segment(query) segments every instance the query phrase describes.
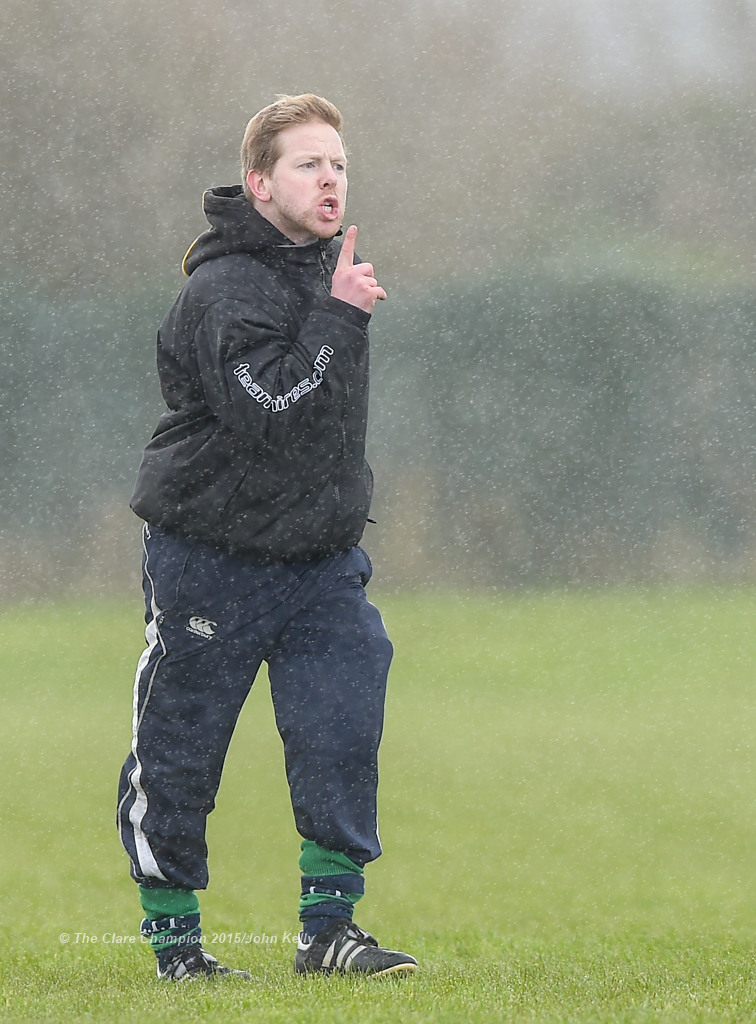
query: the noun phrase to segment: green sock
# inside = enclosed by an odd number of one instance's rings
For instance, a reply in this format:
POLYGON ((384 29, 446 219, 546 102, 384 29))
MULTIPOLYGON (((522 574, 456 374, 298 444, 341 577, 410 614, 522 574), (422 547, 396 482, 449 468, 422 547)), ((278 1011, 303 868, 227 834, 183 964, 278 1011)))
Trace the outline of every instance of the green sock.
POLYGON ((195 891, 191 890, 175 888, 149 888, 139 885, 140 902, 147 919, 152 920, 198 914, 199 910, 199 901, 195 891))
POLYGON ((352 918, 353 908, 364 892, 364 869, 341 852, 325 849, 313 841, 306 840, 301 843, 299 866, 302 873, 299 915, 306 936, 311 938, 335 918, 352 918))
POLYGON ((309 876, 355 874, 364 875, 364 869, 342 853, 325 849, 313 841, 303 840, 301 844, 301 852, 299 860, 299 867, 302 875, 309 876))
POLYGON ((196 893, 192 890, 179 889, 149 888, 140 886, 139 891, 141 904, 146 916, 141 927, 141 934, 149 939, 151 947, 158 957, 159 961, 170 955, 177 946, 199 943, 201 938, 199 903, 196 893))

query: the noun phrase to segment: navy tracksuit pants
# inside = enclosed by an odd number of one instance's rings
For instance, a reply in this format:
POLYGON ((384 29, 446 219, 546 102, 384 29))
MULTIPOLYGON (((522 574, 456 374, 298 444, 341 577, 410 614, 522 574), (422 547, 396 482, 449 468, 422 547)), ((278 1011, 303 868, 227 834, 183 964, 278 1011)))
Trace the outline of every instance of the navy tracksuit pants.
POLYGON ((364 588, 372 572, 367 556, 358 546, 335 556, 294 564, 259 565, 146 526, 143 557, 147 646, 138 664, 134 692, 132 749, 122 769, 119 790, 118 821, 121 840, 131 860, 133 878, 149 886, 200 889, 207 887, 206 817, 213 808, 229 743, 239 714, 262 662, 267 662, 276 721, 284 746, 285 763, 296 825, 300 835, 326 849, 341 852, 361 867, 381 854, 376 821, 377 753, 382 731, 385 687, 393 650, 378 610, 367 601, 364 588))

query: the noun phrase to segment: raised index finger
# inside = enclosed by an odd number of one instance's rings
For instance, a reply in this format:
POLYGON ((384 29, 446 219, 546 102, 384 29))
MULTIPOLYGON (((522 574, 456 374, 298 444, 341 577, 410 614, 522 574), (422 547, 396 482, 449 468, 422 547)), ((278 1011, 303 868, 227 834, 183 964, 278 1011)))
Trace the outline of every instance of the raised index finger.
POLYGON ((345 236, 339 255, 337 262, 337 269, 345 267, 349 267, 353 266, 356 241, 358 231, 357 226, 351 225, 347 230, 345 236))

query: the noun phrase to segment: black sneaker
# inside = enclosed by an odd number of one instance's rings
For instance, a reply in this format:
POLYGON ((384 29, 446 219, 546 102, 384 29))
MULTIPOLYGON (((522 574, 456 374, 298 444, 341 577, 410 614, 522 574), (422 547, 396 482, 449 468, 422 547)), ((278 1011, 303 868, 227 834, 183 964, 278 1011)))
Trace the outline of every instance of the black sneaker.
POLYGON ((414 972, 418 962, 407 954, 380 948, 375 938, 346 919, 338 919, 323 929, 310 942, 305 942, 300 933, 295 961, 295 972, 300 974, 315 973, 357 973, 374 976, 414 972))
POLYGON ((214 957, 202 949, 199 943, 183 947, 162 967, 158 962, 157 977, 162 980, 177 982, 200 977, 226 977, 233 976, 245 978, 251 977, 247 972, 221 966, 214 957))

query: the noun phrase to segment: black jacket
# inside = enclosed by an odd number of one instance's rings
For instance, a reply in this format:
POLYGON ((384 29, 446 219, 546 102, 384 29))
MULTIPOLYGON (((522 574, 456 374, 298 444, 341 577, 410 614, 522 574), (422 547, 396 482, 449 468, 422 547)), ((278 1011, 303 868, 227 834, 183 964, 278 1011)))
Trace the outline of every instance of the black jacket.
POLYGON ((211 227, 191 246, 183 264, 189 279, 158 330, 157 359, 162 391, 167 407, 143 456, 131 504, 137 515, 153 525, 234 553, 264 561, 297 561, 335 553, 358 543, 365 527, 372 489, 372 475, 364 457, 368 399, 368 313, 329 295, 339 246, 335 240, 295 246, 245 200, 240 185, 206 191, 203 205, 211 227))

